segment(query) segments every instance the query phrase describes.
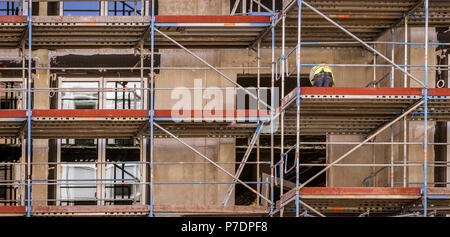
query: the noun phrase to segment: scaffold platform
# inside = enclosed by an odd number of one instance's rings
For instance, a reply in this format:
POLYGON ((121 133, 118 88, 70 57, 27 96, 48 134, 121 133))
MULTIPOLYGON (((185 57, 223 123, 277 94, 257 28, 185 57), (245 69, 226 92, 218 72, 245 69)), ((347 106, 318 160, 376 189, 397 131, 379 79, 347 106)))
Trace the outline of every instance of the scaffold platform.
MULTIPOLYGON (((329 214, 327 216, 349 214, 361 214, 368 211, 372 214, 377 214, 390 215, 394 216, 403 213, 410 213, 423 210, 422 201, 422 188, 408 187, 405 188, 401 187, 305 187, 300 190, 299 196, 301 200, 314 208, 324 214, 329 214)), ((435 210, 446 213, 450 213, 450 188, 427 188, 429 203, 428 201, 430 211, 435 210)), ((277 207, 286 200, 294 196, 296 189, 293 189, 284 194, 282 198, 277 203, 277 207)), ((295 201, 289 205, 295 206, 295 201)))

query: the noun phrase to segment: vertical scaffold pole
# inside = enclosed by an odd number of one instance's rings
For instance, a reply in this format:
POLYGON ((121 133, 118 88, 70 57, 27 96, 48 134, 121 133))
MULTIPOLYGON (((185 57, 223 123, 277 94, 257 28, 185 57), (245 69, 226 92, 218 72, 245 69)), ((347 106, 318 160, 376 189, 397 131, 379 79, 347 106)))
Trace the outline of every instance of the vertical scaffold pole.
POLYGON ((298 4, 298 27, 297 48, 296 52, 297 76, 297 103, 296 126, 296 156, 295 154, 296 160, 296 213, 296 217, 300 217, 299 198, 299 188, 298 190, 300 180, 299 179, 299 172, 300 150, 300 91, 300 87, 301 85, 300 80, 301 58, 301 26, 302 4, 302 0, 297 0, 298 4))
POLYGON ((153 135, 154 129, 154 34, 155 10, 154 12, 155 7, 154 0, 152 0, 151 13, 152 14, 151 21, 151 63, 150 78, 151 76, 150 85, 150 140, 150 152, 149 150, 150 156, 150 198, 149 202, 150 208, 150 217, 154 217, 154 208, 153 181, 154 175, 153 166, 154 150, 153 145, 154 147, 154 139, 153 135))
POLYGON ((423 199, 424 213, 424 217, 427 217, 427 169, 428 163, 427 158, 428 136, 428 50, 429 42, 428 44, 429 10, 429 0, 425 0, 425 36, 424 63, 425 67, 424 69, 425 73, 424 78, 424 83, 425 85, 423 90, 424 98, 424 165, 423 163, 424 171, 424 184, 423 193, 424 197, 423 199))
MULTIPOLYGON (((285 58, 285 33, 286 19, 286 15, 284 9, 282 11, 282 39, 281 54, 280 58, 281 62, 281 93, 280 98, 284 98, 285 76, 285 67, 286 63, 285 58)), ((284 116, 285 114, 283 110, 280 117, 281 121, 280 127, 281 125, 281 131, 280 152, 280 157, 281 161, 280 166, 284 168, 284 116)), ((284 172, 280 172, 280 197, 281 199, 284 193, 284 172)), ((284 209, 283 207, 280 211, 280 215, 282 218, 284 213, 284 209)))
MULTIPOLYGON (((391 49, 391 58, 392 62, 395 62, 395 43, 394 45, 395 39, 395 29, 393 28, 391 28, 391 38, 392 42, 391 49)), ((395 70, 394 66, 391 66, 390 85, 391 88, 395 87, 394 82, 395 78, 394 71, 395 70)))
POLYGON ((28 103, 27 108, 27 212, 26 216, 29 217, 31 216, 31 118, 32 114, 31 105, 31 88, 32 82, 31 84, 32 53, 32 1, 30 0, 28 2, 28 17, 27 15, 28 23, 28 82, 27 99, 28 103))
MULTIPOLYGON (((271 163, 270 162, 271 170, 271 179, 270 183, 271 195, 271 200, 273 204, 274 202, 274 168, 275 170, 274 163, 274 122, 275 122, 273 118, 275 113, 274 109, 275 103, 274 104, 274 99, 275 87, 274 89, 275 77, 274 73, 275 71, 275 27, 272 27, 271 31, 272 35, 272 39, 271 60, 271 110, 270 108, 271 114, 271 118, 270 125, 271 133, 270 137, 271 141, 270 155, 271 163)), ((272 25, 275 24, 276 17, 275 10, 275 0, 272 1, 272 6, 273 12, 271 22, 272 25)), ((272 218, 274 209, 274 205, 270 205, 270 215, 272 218)))

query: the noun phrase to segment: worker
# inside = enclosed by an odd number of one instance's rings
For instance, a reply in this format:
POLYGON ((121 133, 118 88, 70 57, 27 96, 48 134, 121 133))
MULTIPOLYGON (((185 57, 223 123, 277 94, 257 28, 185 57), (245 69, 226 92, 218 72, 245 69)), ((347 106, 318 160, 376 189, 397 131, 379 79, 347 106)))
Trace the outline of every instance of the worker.
POLYGON ((332 72, 328 65, 323 62, 319 65, 315 66, 311 69, 309 79, 310 77, 311 84, 315 87, 334 87, 335 85, 334 77, 332 72))

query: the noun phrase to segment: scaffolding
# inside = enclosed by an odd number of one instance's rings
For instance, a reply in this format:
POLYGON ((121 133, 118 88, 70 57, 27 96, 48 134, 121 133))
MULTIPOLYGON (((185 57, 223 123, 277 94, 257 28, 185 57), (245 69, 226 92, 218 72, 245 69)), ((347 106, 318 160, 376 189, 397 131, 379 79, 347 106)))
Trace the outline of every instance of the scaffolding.
MULTIPOLYGON (((339 1, 332 7, 328 1, 316 0, 307 1, 299 0, 272 1, 272 7, 256 0, 248 1, 235 1, 230 15, 216 16, 168 16, 156 14, 154 1, 134 1, 134 6, 123 3, 123 15, 117 16, 116 0, 114 4, 115 16, 108 16, 109 1, 101 1, 99 8, 100 16, 64 16, 64 10, 59 10, 60 16, 32 16, 33 1, 16 1, 19 8, 14 15, 0 16, 1 48, 19 48, 23 67, 2 67, 4 71, 21 71, 20 88, 2 88, 1 92, 21 95, 20 106, 7 110, 0 110, 0 137, 20 140, 23 158, 18 162, 5 162, 0 165, 18 167, 21 178, 2 181, 1 186, 17 188, 20 197, 4 202, 15 204, 0 206, 0 215, 129 215, 156 216, 169 214, 192 215, 331 216, 351 215, 364 216, 447 215, 450 210, 450 189, 443 187, 429 187, 435 183, 428 179, 428 167, 448 167, 448 162, 441 163, 430 162, 427 158, 429 146, 448 146, 448 143, 430 142, 427 133, 429 121, 450 121, 449 88, 429 88, 428 71, 447 70, 449 65, 428 65, 429 45, 446 46, 450 44, 429 42, 429 27, 449 26, 448 13, 450 3, 439 1, 383 1, 375 3, 364 3, 354 8, 355 1, 339 1), (59 177, 52 180, 32 179, 32 170, 39 166, 60 167, 71 162, 37 162, 32 160, 32 139, 51 139, 108 139, 139 138, 141 160, 129 162, 91 161, 82 164, 104 167, 114 165, 114 178, 71 179, 59 177), (172 110, 155 109, 156 92, 173 88, 155 88, 155 70, 212 70, 238 90, 256 101, 256 110, 232 108, 212 112, 189 110, 175 116, 172 110), (302 47, 362 47, 373 54, 373 64, 328 64, 332 67, 371 67, 374 72, 373 82, 364 87, 315 88, 302 86, 302 68, 320 65, 302 63, 302 47), (171 138, 205 160, 194 164, 210 164, 225 174, 232 182, 189 181, 183 182, 157 182, 153 179, 156 167, 161 165, 186 164, 190 162, 155 162, 154 140, 159 137, 171 138), (36 64, 32 55, 32 49, 70 49, 112 47, 134 50, 141 60, 132 67, 44 67, 36 64), (140 70, 140 77, 132 81, 140 84, 131 88, 110 87, 105 81, 103 88, 33 88, 34 75, 38 70, 77 71, 140 70), (37 186, 92 185, 106 191, 106 185, 119 186, 123 189, 125 184, 133 186, 132 205, 104 205, 108 202, 127 201, 123 195, 121 201, 106 197, 107 191, 96 196, 96 205, 32 205, 40 202, 61 204, 61 199, 32 200, 32 189, 37 186), (186 206, 154 205, 155 186, 171 184, 222 184, 229 185, 221 206, 186 206), (121 98, 125 101, 125 92, 134 94, 134 104, 129 100, 127 109, 108 109, 63 109, 39 109, 33 107, 32 97, 40 92, 61 95, 66 92, 93 92, 106 101, 109 95, 124 93, 121 98), (310 183, 333 167, 367 167, 388 169, 389 187, 309 187, 310 183), (186 137, 217 137, 250 138, 241 162, 217 162, 183 139, 186 137), (252 67, 216 67, 195 53, 191 48, 232 48, 255 50, 257 65, 252 67), (363 145, 391 145, 390 163, 343 164, 339 163, 363 145), (355 145, 333 161, 319 164, 301 163, 301 147, 313 146, 355 145), (155 66, 157 49, 181 48, 205 67, 167 67, 155 66), (394 142, 394 124, 401 123, 406 134, 407 121, 423 121, 423 142, 410 142, 405 134, 403 141, 394 142), (246 89, 223 71, 228 70, 257 70, 257 91, 246 89), (228 203, 237 185, 243 186, 257 197, 257 206, 237 206, 228 203), (327 135, 332 134, 352 134, 363 135, 362 142, 303 141, 304 136, 327 135), (423 181, 420 187, 410 187, 405 170, 412 167, 423 168, 423 181), (424 46, 424 65, 408 64, 408 47, 424 46), (261 70, 270 70, 270 104, 261 98, 261 70), (424 26, 424 43, 408 42, 408 29, 412 26, 424 26), (408 162, 406 155, 407 146, 423 146, 423 160, 408 162), (257 181, 245 181, 240 177, 246 165, 257 165, 257 181), (261 161, 260 152, 263 136, 270 140, 270 161, 261 161), (261 67, 261 48, 271 49, 271 67, 261 67), (404 64, 394 63, 395 45, 404 45, 404 64), (302 182, 300 168, 320 167, 319 171, 302 182), (404 161, 395 163, 392 148, 396 144, 404 149, 404 161), (405 41, 396 43, 393 32, 404 23, 405 41), (392 45, 392 53, 390 58, 376 49, 375 45, 392 45), (392 129, 390 142, 375 142, 375 137, 392 129), (128 164, 136 164, 141 171, 140 177, 136 177, 124 168, 128 164), (402 182, 396 184, 394 173, 395 167, 404 168, 402 182), (286 94, 286 79, 296 77, 295 89, 286 94), (376 40, 391 28, 392 39, 390 43, 376 40), (404 74, 402 88, 395 86, 395 71, 404 74), (410 72, 417 67, 424 73, 424 81, 419 79, 410 72), (260 165, 270 166, 270 175, 260 176, 260 165), (376 68, 391 70, 378 80, 376 68), (281 101, 276 101, 276 83, 280 84, 281 101), (235 172, 229 172, 224 164, 239 165, 235 172), (289 183, 283 176, 295 174, 295 183, 289 183), (256 150, 256 162, 249 161, 249 156, 256 150), (144 66, 145 55, 150 56, 150 66, 144 66), (389 88, 376 87, 386 79, 389 88), (294 71, 290 69, 290 57, 295 59, 294 71), (136 202, 138 189, 141 195, 149 194, 136 202), (264 126, 269 127, 269 135, 262 133, 264 126), (122 171, 120 178, 116 177, 116 168, 122 171), (420 88, 407 87, 413 83, 419 84, 420 88), (136 102, 139 91, 142 98, 141 103, 136 102), (290 138, 295 142, 290 145, 285 141, 290 138), (277 45, 282 52, 276 56, 277 45), (377 59, 384 60, 385 64, 378 64, 377 59)), ((366 185, 379 173, 374 172, 362 183, 366 185)), ((95 146, 102 147, 108 145, 100 142, 95 146)), ((199 88, 184 88, 191 91, 199 88)))

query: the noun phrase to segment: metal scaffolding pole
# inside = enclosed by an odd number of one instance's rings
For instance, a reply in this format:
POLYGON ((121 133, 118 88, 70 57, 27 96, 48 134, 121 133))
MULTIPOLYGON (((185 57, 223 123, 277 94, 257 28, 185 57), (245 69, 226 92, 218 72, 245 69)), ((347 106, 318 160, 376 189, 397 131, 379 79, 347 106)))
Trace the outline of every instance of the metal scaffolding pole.
MULTIPOLYGON (((377 80, 376 75, 376 70, 377 54, 375 53, 373 53, 373 86, 375 89, 377 80)), ((374 43, 374 48, 376 48, 376 46, 374 43)))
POLYGON ((205 159, 213 165, 241 184, 257 195, 259 196, 272 205, 274 203, 271 201, 263 195, 259 193, 244 182, 234 175, 232 174, 221 166, 216 163, 193 147, 188 144, 184 141, 161 126, 157 123, 154 123, 154 125, 167 134, 176 140, 181 143, 200 156, 205 159))
MULTIPOLYGON (((390 148, 390 160, 392 165, 394 164, 394 144, 393 146, 394 138, 394 125, 392 125, 391 128, 391 135, 390 139, 391 143, 390 148)), ((395 75, 394 71, 395 69, 392 65, 391 69, 391 73, 390 78, 391 78, 390 83, 390 88, 394 88, 395 86, 395 75)), ((394 187, 394 166, 391 166, 390 169, 390 174, 389 178, 391 187, 394 187)), ((395 61, 395 46, 393 43, 391 46, 391 58, 394 63, 395 61)), ((391 27, 391 36, 392 42, 395 42, 395 29, 391 27)))
MULTIPOLYGON (((148 86, 144 85, 144 56, 143 52, 144 48, 144 42, 141 42, 140 45, 140 67, 141 65, 140 72, 140 79, 141 83, 140 87, 142 88, 141 92, 142 98, 145 98, 146 90, 144 89, 148 86)), ((143 103, 142 106, 140 109, 144 109, 143 103)), ((136 90, 135 93, 135 98, 136 96, 136 90)), ((137 109, 136 106, 135 109, 137 109)))
MULTIPOLYGON (((260 87, 260 65, 261 61, 260 48, 260 43, 258 43, 257 46, 257 68, 258 66, 257 73, 257 96, 259 100, 261 98, 260 87)), ((256 167, 257 179, 258 182, 260 182, 260 163, 259 165, 260 159, 260 137, 258 134, 257 141, 256 160, 258 163, 256 167)), ((257 192, 261 192, 261 185, 257 183, 257 192)), ((257 196, 256 201, 256 205, 259 206, 260 200, 259 196, 257 196)), ((260 111, 261 107, 260 108, 260 103, 257 103, 257 110, 260 111)), ((260 5, 258 5, 258 15, 260 11, 260 5)))
MULTIPOLYGON (((281 54, 280 58, 281 62, 281 98, 284 98, 285 82, 285 69, 286 61, 285 56, 286 58, 285 51, 285 36, 286 16, 285 12, 282 12, 282 39, 281 54)), ((281 138, 280 145, 281 143, 280 156, 280 166, 283 167, 284 165, 284 118, 285 112, 283 111, 285 110, 281 111, 280 120, 281 138)), ((284 192, 284 172, 280 172, 280 198, 283 196, 284 192)), ((283 217, 284 211, 284 209, 280 209, 280 216, 283 217)))
MULTIPOLYGON (((403 142, 404 140, 403 149, 403 161, 406 166, 407 158, 407 146, 406 144, 408 139, 407 136, 407 123, 406 116, 403 120, 403 142)), ((404 20, 404 35, 405 43, 409 42, 408 41, 408 16, 406 16, 404 20)), ((406 43, 404 46, 404 65, 406 65, 407 65, 408 61, 407 56, 408 58, 408 46, 406 43)), ((403 187, 406 187, 407 179, 407 169, 405 165, 403 168, 403 187)), ((403 88, 407 88, 408 86, 408 78, 406 74, 404 74, 403 88)), ((409 69, 405 66, 405 72, 409 69)))
POLYGON ((258 14, 260 13, 260 9, 261 7, 270 13, 273 14, 273 11, 271 10, 259 1, 257 0, 252 0, 252 2, 255 2, 258 6, 258 14))

